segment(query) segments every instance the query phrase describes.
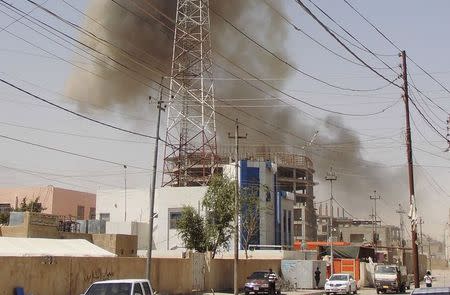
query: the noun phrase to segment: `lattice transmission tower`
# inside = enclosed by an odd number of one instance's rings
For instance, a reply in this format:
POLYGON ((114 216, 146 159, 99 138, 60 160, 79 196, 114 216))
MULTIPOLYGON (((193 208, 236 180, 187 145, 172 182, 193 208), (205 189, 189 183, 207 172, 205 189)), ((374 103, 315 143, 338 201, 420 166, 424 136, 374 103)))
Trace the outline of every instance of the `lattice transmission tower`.
POLYGON ((170 86, 170 100, 168 106, 168 111, 163 173, 163 186, 199 186, 206 185, 214 171, 218 159, 217 154, 215 115, 213 74, 212 69, 212 52, 209 7, 209 0, 177 0, 177 6, 170 86))

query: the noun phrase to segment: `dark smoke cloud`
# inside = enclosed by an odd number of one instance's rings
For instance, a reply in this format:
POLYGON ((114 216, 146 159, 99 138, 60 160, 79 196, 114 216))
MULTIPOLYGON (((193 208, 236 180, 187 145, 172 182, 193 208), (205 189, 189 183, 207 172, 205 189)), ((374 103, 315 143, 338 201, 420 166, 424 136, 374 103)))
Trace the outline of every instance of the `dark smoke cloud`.
MULTIPOLYGON (((323 200, 329 195, 328 187, 323 180, 330 166, 334 166, 339 178, 336 184, 336 197, 358 216, 368 216, 368 194, 376 189, 393 200, 398 200, 400 195, 404 197, 405 187, 396 184, 403 183, 403 174, 383 168, 377 168, 378 164, 365 161, 361 154, 361 142, 353 131, 336 128, 329 124, 314 121, 294 109, 275 107, 245 108, 240 111, 226 105, 249 105, 270 106, 277 103, 272 100, 246 102, 230 101, 231 98, 266 97, 280 97, 273 90, 258 82, 224 81, 217 80, 216 87, 217 121, 219 144, 227 145, 226 134, 234 129, 233 122, 224 117, 237 118, 248 125, 271 135, 270 138, 251 129, 243 130, 249 134, 248 142, 260 144, 264 143, 267 147, 258 149, 282 150, 292 152, 302 150, 280 146, 285 141, 294 146, 303 147, 316 130, 320 132, 314 145, 310 148, 309 155, 313 158, 316 168, 316 177, 321 183, 316 189, 316 197, 323 200), (352 142, 338 152, 332 145, 345 142, 352 142), (275 132, 273 127, 261 122, 262 119, 282 128, 275 132), (264 91, 257 90, 248 83, 253 84, 264 91), (299 136, 287 135, 286 130, 299 136), (396 185, 386 183, 387 178, 396 185)), ((117 2, 135 13, 128 12, 112 1, 108 0, 93 0, 86 13, 107 27, 107 31, 91 21, 86 21, 85 27, 119 47, 124 49, 147 64, 169 73, 172 50, 172 31, 167 27, 173 27, 173 23, 157 13, 149 4, 154 5, 170 18, 175 18, 176 0, 117 0, 117 2), (138 8, 143 8, 163 23, 163 25, 138 8)), ((83 41, 121 62, 132 71, 118 70, 95 64, 89 69, 105 78, 100 78, 79 70, 74 71, 66 86, 66 92, 72 96, 84 99, 101 106, 133 107, 141 99, 156 91, 143 84, 155 85, 150 79, 160 80, 160 76, 123 56, 119 51, 101 44, 86 36, 81 36, 83 41), (128 77, 122 73, 127 71, 133 78, 128 77)), ((257 0, 211 0, 211 7, 227 17, 231 21, 282 56, 287 56, 286 44, 289 37, 288 28, 274 12, 257 0)), ((274 77, 282 80, 289 77, 291 73, 287 67, 251 43, 216 16, 211 13, 212 23, 213 45, 214 50, 230 59, 236 64, 261 77, 274 77)), ((251 78, 223 60, 216 52, 213 61, 244 78, 251 78)), ((216 66, 215 77, 231 77, 216 66)), ((343 124, 339 117, 328 117, 328 123, 343 124)), ((283 82, 270 82, 282 88, 283 82)))

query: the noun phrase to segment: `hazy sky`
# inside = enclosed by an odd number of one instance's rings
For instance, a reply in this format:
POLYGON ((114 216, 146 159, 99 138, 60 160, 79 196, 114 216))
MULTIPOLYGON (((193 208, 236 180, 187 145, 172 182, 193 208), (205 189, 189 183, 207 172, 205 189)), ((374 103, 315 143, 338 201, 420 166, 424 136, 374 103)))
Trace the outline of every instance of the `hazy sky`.
MULTIPOLYGON (((124 164, 128 164, 127 175, 128 187, 149 187, 150 171, 132 167, 150 168, 153 149, 152 140, 138 137, 98 125, 49 106, 0 83, 0 136, 7 136, 118 163, 103 163, 0 138, 0 186, 52 185, 93 192, 100 188, 124 188, 124 164)), ((63 96, 67 81, 75 65, 86 65, 89 61, 75 60, 73 52, 54 43, 18 22, 10 25, 13 19, 3 13, 18 17, 4 6, 0 6, 0 77, 72 110, 80 110, 78 102, 63 96), (56 54, 66 62, 51 55, 56 54)), ((448 15, 450 1, 400 1, 349 1, 372 21, 410 56, 449 88, 450 67, 448 30, 450 26, 448 15)), ((414 153, 416 163, 424 166, 416 168, 416 189, 419 211, 423 212, 425 230, 441 238, 450 205, 450 154, 442 153, 447 144, 429 128, 416 111, 412 110, 414 122, 413 133, 414 153)), ((344 61, 320 47, 286 23, 288 35, 282 44, 270 45, 275 52, 284 47, 288 54, 284 57, 305 71, 331 83, 351 88, 372 89, 387 85, 384 81, 365 68, 344 61)), ((356 117, 342 116, 342 123, 355 131, 362 144, 361 153, 365 160, 377 162, 388 170, 405 168, 406 156, 403 142, 404 116, 403 103, 399 103, 383 113, 375 116, 356 117)), ((340 91, 312 81, 293 72, 286 80, 278 81, 288 93, 298 96, 313 104, 345 113, 371 113, 391 105, 400 98, 401 92, 397 87, 386 87, 379 91, 361 92, 340 91)), ((147 95, 155 95, 149 91, 126 106, 119 105, 96 108, 84 102, 83 113, 109 123, 146 134, 153 134, 155 106, 148 103, 147 95)), ((314 1, 360 40, 398 71, 399 58, 396 51, 341 0, 314 1)), ((302 11, 294 0, 266 0, 297 25, 335 51, 351 59, 348 54, 302 11)), ((409 62, 409 70, 415 85, 450 113, 450 95, 409 62)), ((383 187, 367 187, 367 196, 375 189, 384 197, 379 203, 380 216, 387 222, 397 222, 398 216, 395 212, 398 200, 404 199, 403 206, 407 205, 408 194, 393 197, 383 195, 383 187)), ((24 0, 15 0, 12 4, 28 12, 34 9, 31 15, 62 30, 77 39, 78 33, 24 0)), ((80 25, 84 23, 84 17, 60 0, 49 0, 44 3, 45 7, 80 25)), ((428 116, 441 133, 445 134, 447 115, 427 101, 428 106, 418 98, 428 116)), ((286 100, 322 120, 328 113, 286 100)), ((321 200, 327 199, 328 185, 322 182, 316 189, 316 199, 321 200)), ((237 24, 250 33, 259 30, 250 24, 243 13, 237 24)), ((368 62, 377 67, 386 67, 375 58, 351 47, 368 62)), ((367 219, 371 204, 368 200, 366 208, 353 209, 352 214, 367 219)), ((84 12, 90 2, 85 0, 65 0, 84 12)), ((346 144, 334 148, 344 154, 352 147, 346 144)), ((390 78, 396 77, 390 70, 380 69, 382 73, 390 78)), ((341 196, 343 206, 351 206, 351 200, 341 196)), ((386 177, 386 186, 401 186, 386 177)), ((323 177, 325 171, 317 171, 317 182, 323 177)), ((343 190, 352 183, 336 183, 343 190)), ((330 24, 317 10, 312 10, 323 20, 330 24)), ((261 77, 277 80, 281 77, 266 77, 260 72, 261 77)), ((365 175, 355 175, 356 182, 365 175)), ((339 172, 352 175, 352 170, 339 172)), ((89 97, 77 98, 89 102, 89 97)), ((261 5, 265 5, 264 1, 256 0, 261 5)), ((305 4, 311 6, 309 1, 305 0, 305 4)), ((224 81, 217 85, 223 87, 224 81)))

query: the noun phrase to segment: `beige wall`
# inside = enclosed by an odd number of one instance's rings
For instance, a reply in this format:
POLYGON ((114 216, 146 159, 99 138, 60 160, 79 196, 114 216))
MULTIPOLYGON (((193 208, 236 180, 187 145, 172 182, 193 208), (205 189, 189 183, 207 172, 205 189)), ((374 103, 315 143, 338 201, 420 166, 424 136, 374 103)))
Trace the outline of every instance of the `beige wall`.
MULTIPOLYGON (((122 257, 114 258, 62 257, 47 258, 43 257, 1 257, 2 265, 0 269, 0 278, 10 278, 6 280, 0 280, 0 295, 11 295, 13 288, 18 286, 25 287, 25 294, 44 295, 56 295, 63 294, 78 295, 85 291, 90 284, 95 281, 109 279, 144 278, 145 274, 146 258, 126 258, 122 257)), ((154 258, 152 262, 152 285, 161 294, 186 294, 192 292, 193 280, 193 262, 191 258, 184 259, 170 258, 154 258)), ((204 281, 204 290, 231 290, 233 285, 233 259, 215 259, 206 262, 204 281)), ((280 272, 280 260, 255 260, 241 260, 239 266, 239 286, 243 287, 246 278, 252 271, 271 268, 275 271, 280 272)))
POLYGON ((135 257, 137 254, 137 236, 133 235, 111 234, 92 234, 92 242, 96 245, 110 252, 122 257, 135 257))
POLYGON ((28 200, 36 199, 38 196, 44 208, 47 208, 42 213, 52 213, 53 193, 53 186, 46 186, 44 187, 33 187, 11 188, 0 188, 0 203, 9 203, 13 209, 16 205, 16 197, 19 207, 23 198, 26 198, 28 200))
POLYGON ((38 197, 40 201, 45 209, 43 213, 69 216, 77 216, 77 206, 84 206, 84 219, 89 219, 89 211, 91 207, 95 208, 96 199, 95 194, 64 189, 51 186, 45 186, 43 187, 34 187, 10 188, 0 189, 0 203, 9 203, 13 209, 15 208, 16 202, 16 196, 19 206, 23 198, 30 200, 34 199, 38 197))
POLYGON ((66 215, 77 216, 77 206, 84 206, 84 219, 90 219, 89 212, 90 208, 96 208, 96 195, 91 193, 69 190, 55 187, 54 189, 53 201, 52 206, 53 214, 62 215, 66 215))

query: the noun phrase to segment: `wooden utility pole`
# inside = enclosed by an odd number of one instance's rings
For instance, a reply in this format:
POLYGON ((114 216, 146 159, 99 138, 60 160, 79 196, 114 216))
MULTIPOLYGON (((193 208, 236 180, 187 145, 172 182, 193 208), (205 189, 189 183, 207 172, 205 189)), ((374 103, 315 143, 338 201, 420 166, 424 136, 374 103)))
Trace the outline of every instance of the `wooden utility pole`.
MULTIPOLYGON (((409 199, 412 210, 415 211, 415 206, 416 206, 414 198, 415 195, 414 186, 413 159, 410 120, 409 101, 407 67, 406 58, 406 52, 402 50, 401 54, 402 60, 402 64, 403 92, 404 90, 403 98, 405 106, 406 132, 407 157, 408 165, 409 187, 410 195, 409 199)), ((412 249, 415 288, 420 288, 419 273, 419 265, 418 252, 417 239, 416 220, 411 219, 411 227, 412 249)), ((413 215, 412 218, 416 218, 413 215)))
POLYGON ((235 139, 235 196, 234 200, 235 206, 234 211, 234 277, 233 279, 234 295, 238 295, 239 288, 238 283, 238 273, 239 251, 239 191, 239 157, 239 139, 246 139, 248 135, 242 136, 239 135, 239 126, 238 119, 236 119, 235 124, 235 133, 234 137, 228 134, 229 139, 235 139))

